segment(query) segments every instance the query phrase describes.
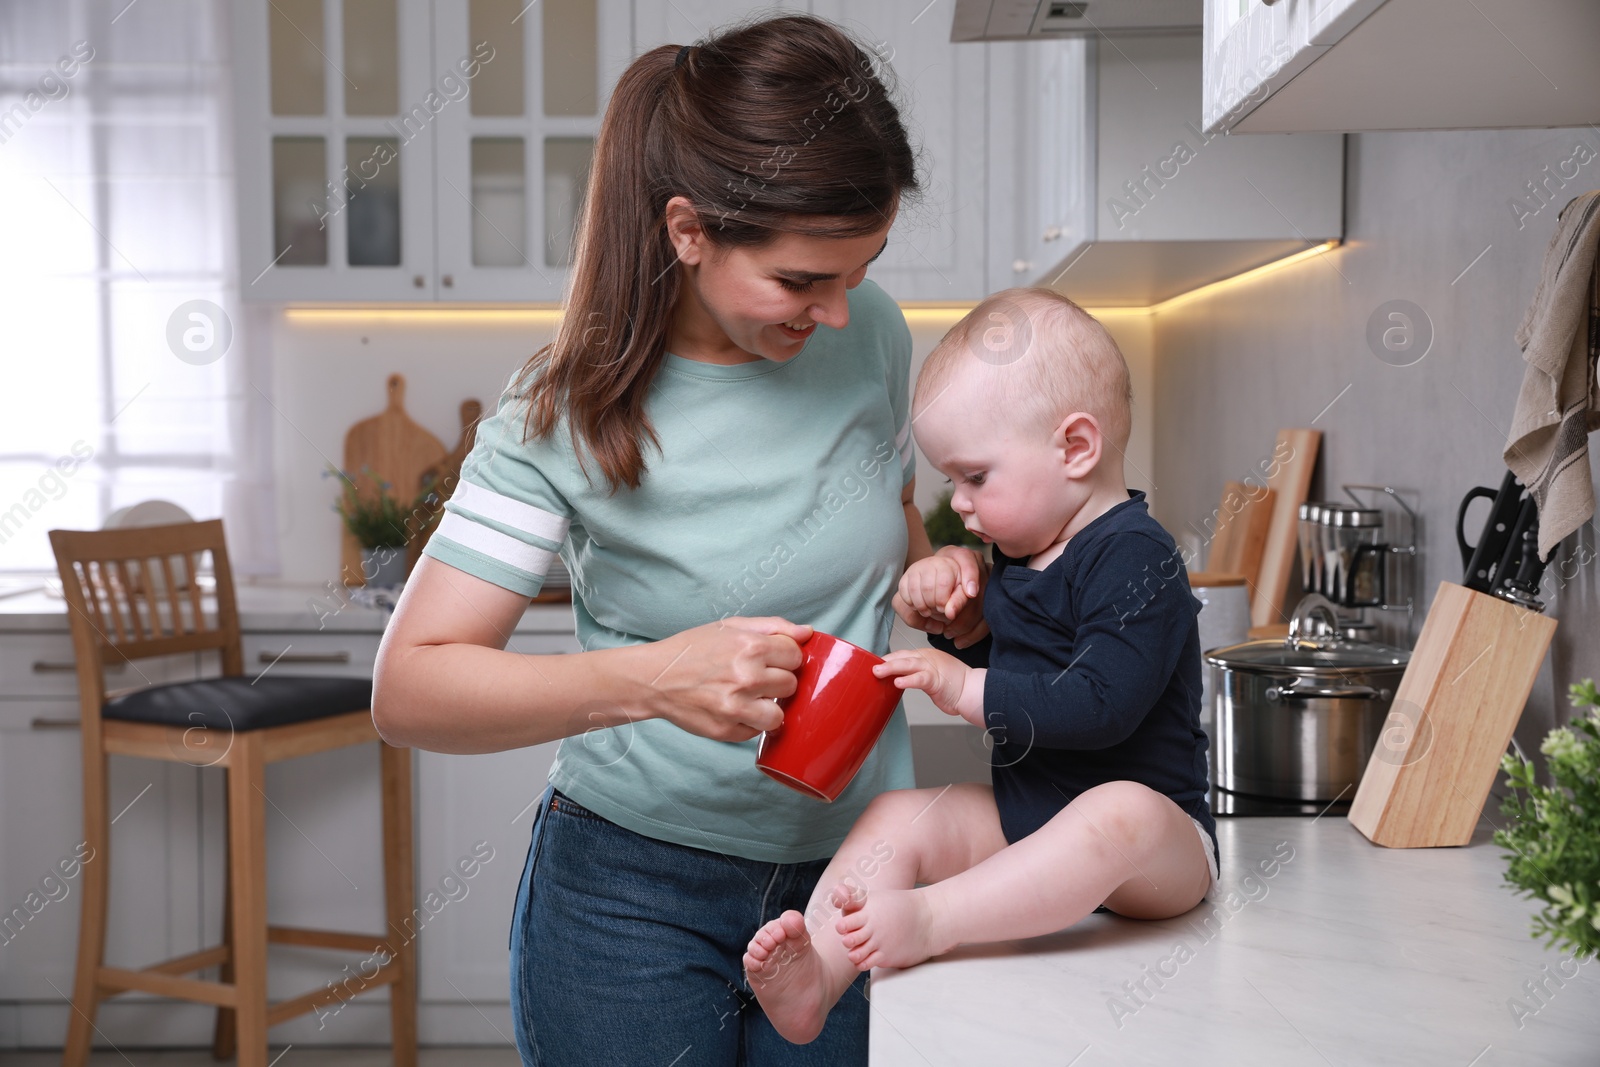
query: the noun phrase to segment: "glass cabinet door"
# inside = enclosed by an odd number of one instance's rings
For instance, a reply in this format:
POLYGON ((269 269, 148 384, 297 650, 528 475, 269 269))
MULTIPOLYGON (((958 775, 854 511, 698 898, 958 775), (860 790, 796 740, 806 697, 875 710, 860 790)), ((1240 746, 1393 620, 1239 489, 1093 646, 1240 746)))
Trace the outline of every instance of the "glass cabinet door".
POLYGON ((238 186, 241 229, 241 286, 246 299, 293 300, 430 299, 436 290, 432 236, 432 179, 434 128, 441 108, 450 105, 448 86, 432 84, 429 0, 251 0, 237 9, 235 27, 238 186))
POLYGON ((464 104, 439 117, 437 157, 438 264, 441 299, 461 301, 554 301, 562 299, 595 142, 609 89, 631 58, 630 5, 624 0, 480 0, 437 0, 434 9, 435 62, 442 69, 464 59, 470 72, 464 104))

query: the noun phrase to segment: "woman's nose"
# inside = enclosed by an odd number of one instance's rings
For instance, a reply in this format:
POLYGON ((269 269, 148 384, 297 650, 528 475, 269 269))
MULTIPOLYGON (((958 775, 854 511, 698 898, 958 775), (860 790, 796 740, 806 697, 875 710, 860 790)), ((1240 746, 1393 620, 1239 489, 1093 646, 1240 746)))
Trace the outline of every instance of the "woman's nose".
POLYGON ((834 329, 842 329, 848 324, 849 309, 847 292, 841 287, 824 298, 813 304, 807 311, 814 321, 834 329))

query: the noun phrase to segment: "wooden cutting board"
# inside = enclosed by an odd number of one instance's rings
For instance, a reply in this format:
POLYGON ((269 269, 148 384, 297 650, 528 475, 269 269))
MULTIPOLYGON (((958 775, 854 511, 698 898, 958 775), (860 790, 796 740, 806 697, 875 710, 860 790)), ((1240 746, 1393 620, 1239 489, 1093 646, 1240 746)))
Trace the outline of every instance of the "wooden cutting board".
POLYGON ((1468 844, 1556 628, 1556 620, 1492 596, 1444 581, 1430 609, 1346 818, 1375 844, 1391 847, 1461 846, 1468 844))
MULTIPOLYGON (((395 373, 387 378, 387 406, 381 413, 354 424, 346 434, 344 445, 344 471, 356 482, 358 494, 367 500, 376 496, 379 482, 388 482, 390 495, 409 508, 418 494, 422 472, 443 460, 447 450, 440 440, 409 417, 404 408, 406 382, 402 375, 395 373)), ((341 524, 342 544, 341 562, 345 585, 364 585, 359 543, 341 524)))
POLYGON ((1251 624, 1256 627, 1286 621, 1289 613, 1286 603, 1298 542, 1298 508, 1307 499, 1320 443, 1321 432, 1309 429, 1284 429, 1279 431, 1269 469, 1268 487, 1275 493, 1251 609, 1251 624))
MULTIPOLYGON (((436 463, 425 469, 421 477, 422 483, 432 478, 439 491, 439 499, 433 509, 435 514, 443 512, 443 505, 453 493, 460 479, 461 468, 475 441, 476 427, 483 414, 483 404, 475 398, 463 401, 460 410, 461 429, 458 444, 436 463)), ((435 524, 431 524, 410 545, 408 570, 416 564, 424 547, 434 531, 435 524)))
POLYGON ((1273 513, 1276 495, 1272 489, 1231 481, 1226 483, 1219 511, 1218 525, 1207 560, 1207 571, 1240 575, 1253 591, 1259 581, 1261 565, 1273 513))

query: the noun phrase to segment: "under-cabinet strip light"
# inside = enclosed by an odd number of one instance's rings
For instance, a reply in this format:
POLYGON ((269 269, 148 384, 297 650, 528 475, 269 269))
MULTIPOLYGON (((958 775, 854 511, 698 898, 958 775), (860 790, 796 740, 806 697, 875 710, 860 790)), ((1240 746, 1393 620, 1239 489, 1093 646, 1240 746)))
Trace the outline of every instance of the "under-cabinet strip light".
MULTIPOLYGON (((555 326, 563 316, 560 305, 471 306, 401 305, 327 307, 323 306, 291 306, 284 311, 287 320, 298 323, 360 325, 437 323, 454 324, 469 322, 512 325, 521 323, 555 326)), ((1085 307, 1095 317, 1147 316, 1169 311, 1230 287, 1242 284, 1334 249, 1342 243, 1335 238, 1233 276, 1192 289, 1151 305, 1124 307, 1085 307)), ((909 323, 924 325, 952 325, 975 306, 977 302, 945 303, 907 301, 900 306, 909 323)))

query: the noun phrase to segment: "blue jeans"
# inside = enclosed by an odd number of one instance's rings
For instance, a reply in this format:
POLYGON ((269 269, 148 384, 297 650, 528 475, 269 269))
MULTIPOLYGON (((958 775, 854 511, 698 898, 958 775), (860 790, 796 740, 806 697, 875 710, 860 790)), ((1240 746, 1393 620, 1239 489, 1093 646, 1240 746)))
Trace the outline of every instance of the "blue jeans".
POLYGON ((657 840, 628 830, 581 807, 550 786, 540 800, 514 912, 511 934, 511 991, 516 1040, 523 1062, 530 1067, 591 1067, 598 1064, 649 1067, 848 1065, 866 1063, 868 1009, 865 972, 838 1002, 819 1038, 806 1045, 792 1045, 774 1031, 743 977, 742 956, 754 931, 789 908, 803 912, 827 860, 790 864, 765 863, 657 840))

